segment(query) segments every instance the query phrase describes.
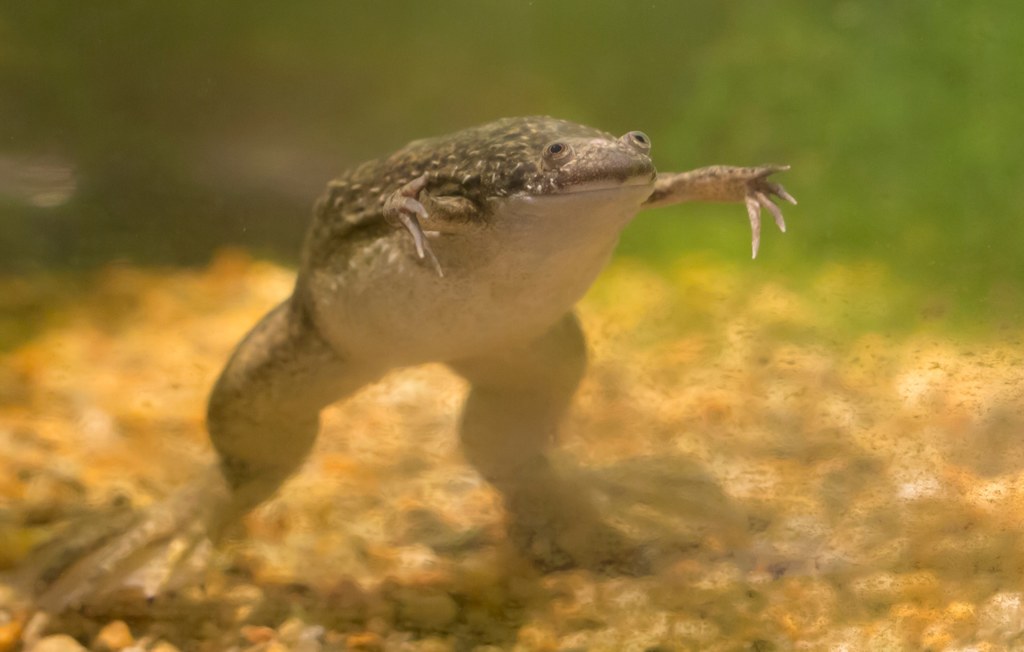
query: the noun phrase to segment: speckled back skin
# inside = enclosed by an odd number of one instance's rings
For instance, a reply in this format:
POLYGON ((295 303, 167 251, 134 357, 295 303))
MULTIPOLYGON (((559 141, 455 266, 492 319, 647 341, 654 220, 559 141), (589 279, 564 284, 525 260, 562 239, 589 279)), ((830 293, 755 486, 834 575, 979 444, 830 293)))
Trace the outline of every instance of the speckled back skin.
POLYGON ((431 178, 426 189, 434 195, 461 195, 482 206, 487 198, 508 196, 523 193, 538 195, 555 193, 564 187, 587 180, 584 171, 624 179, 636 173, 640 163, 636 161, 636 154, 623 146, 623 161, 575 160, 562 169, 547 169, 542 165, 541 154, 545 146, 553 142, 598 139, 616 142, 618 137, 595 128, 544 116, 503 119, 443 136, 413 141, 390 156, 365 162, 329 183, 327 191, 318 205, 317 219, 335 220, 341 219, 352 224, 380 215, 382 200, 401 186, 425 173, 431 178))
POLYGON ((485 224, 491 216, 492 199, 524 195, 543 196, 594 182, 620 183, 634 177, 655 178, 656 172, 650 157, 619 137, 595 128, 545 116, 507 118, 442 136, 413 141, 391 155, 362 163, 329 182, 325 194, 318 200, 303 252, 303 269, 315 267, 355 239, 370 242, 395 229, 384 220, 382 210, 385 199, 407 183, 424 174, 429 177, 424 192, 435 197, 456 196, 470 200, 477 209, 460 217, 485 224), (566 163, 555 166, 545 164, 541 153, 554 141, 574 146, 574 154, 566 163))

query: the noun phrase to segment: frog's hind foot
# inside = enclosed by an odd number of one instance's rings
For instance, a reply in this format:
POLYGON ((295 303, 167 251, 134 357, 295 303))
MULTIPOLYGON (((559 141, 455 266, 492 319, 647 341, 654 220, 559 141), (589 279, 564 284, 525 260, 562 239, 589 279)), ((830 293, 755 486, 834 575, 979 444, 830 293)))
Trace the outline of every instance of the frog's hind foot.
POLYGON ((213 548, 210 535, 211 517, 220 501, 211 498, 211 481, 198 483, 141 512, 125 509, 100 522, 92 521, 73 524, 58 537, 38 548, 19 572, 14 581, 30 599, 34 609, 55 615, 82 604, 95 604, 122 591, 148 600, 181 584, 204 568, 213 548))
POLYGON ((551 572, 579 568, 610 576, 642 576, 652 574, 654 565, 653 551, 608 524, 595 521, 586 524, 578 520, 565 528, 550 524, 542 529, 526 526, 514 521, 509 525, 509 536, 515 546, 535 567, 544 572, 551 572))

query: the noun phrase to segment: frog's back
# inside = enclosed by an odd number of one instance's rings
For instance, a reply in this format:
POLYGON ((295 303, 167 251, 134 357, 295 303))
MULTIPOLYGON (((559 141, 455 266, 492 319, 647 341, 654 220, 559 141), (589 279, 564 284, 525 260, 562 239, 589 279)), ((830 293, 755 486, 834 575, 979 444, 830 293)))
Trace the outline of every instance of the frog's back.
POLYGON ((328 184, 327 191, 318 204, 317 219, 342 219, 352 224, 379 217, 383 198, 419 176, 429 173, 435 180, 433 186, 439 194, 457 193, 481 204, 489 197, 502 197, 530 189, 531 181, 539 174, 540 162, 538 152, 549 142, 569 137, 615 138, 606 132, 587 126, 545 116, 505 118, 445 135, 412 141, 389 156, 367 161, 343 173, 328 184))

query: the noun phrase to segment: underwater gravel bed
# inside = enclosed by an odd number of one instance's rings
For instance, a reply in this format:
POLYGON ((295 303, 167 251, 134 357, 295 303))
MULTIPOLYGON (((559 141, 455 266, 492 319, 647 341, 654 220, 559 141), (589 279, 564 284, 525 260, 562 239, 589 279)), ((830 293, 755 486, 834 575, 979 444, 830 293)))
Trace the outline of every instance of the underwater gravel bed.
MULTIPOLYGON (((274 500, 254 511, 215 555, 200 581, 151 602, 126 590, 88 608, 51 618, 30 650, 274 651, 381 650, 892 650, 1003 650, 1024 647, 1024 348, 1016 331, 996 341, 961 341, 933 332, 894 337, 870 332, 841 340, 828 336, 839 314, 834 297, 853 303, 874 291, 855 270, 827 272, 820 298, 704 263, 664 276, 622 262, 611 267, 580 309, 592 345, 592 365, 561 437, 558 463, 582 492, 592 492, 609 520, 649 546, 659 563, 649 577, 615 577, 579 570, 542 574, 520 559, 504 538, 500 498, 460 458, 455 431, 465 383, 439 365, 398 372, 325 413, 323 434, 307 465, 274 500)), ((292 272, 227 251, 203 271, 149 270, 117 265, 75 284, 49 278, 0 280, 3 308, 25 307, 25 325, 11 312, 0 325, 6 346, 0 357, 0 569, 19 570, 33 544, 52 536, 65 519, 96 517, 160 499, 212 461, 203 430, 204 397, 232 346, 260 315, 290 292, 292 272)), ((13 581, 0 582, 0 652, 17 649, 30 614, 13 581)))

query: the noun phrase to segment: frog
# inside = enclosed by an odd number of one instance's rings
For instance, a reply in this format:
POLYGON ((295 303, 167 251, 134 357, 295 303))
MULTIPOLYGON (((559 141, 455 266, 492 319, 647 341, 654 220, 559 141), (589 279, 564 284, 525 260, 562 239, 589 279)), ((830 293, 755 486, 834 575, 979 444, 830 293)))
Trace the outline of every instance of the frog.
POLYGON ((617 135, 562 119, 537 116, 502 119, 447 135, 413 141, 392 154, 360 164, 329 182, 312 213, 291 295, 267 313, 237 345, 210 393, 205 424, 218 461, 195 480, 118 526, 124 531, 75 541, 73 553, 59 555, 34 584, 34 603, 41 612, 54 613, 85 603, 155 558, 167 568, 146 590, 156 595, 174 574, 176 561, 217 539, 246 513, 271 498, 308 458, 320 429, 320 412, 396 369, 427 363, 444 363, 469 383, 457 430, 464 458, 503 498, 508 538, 525 558, 545 571, 573 567, 634 574, 649 565, 640 545, 605 521, 586 494, 558 473, 550 458, 555 437, 587 368, 587 345, 574 308, 607 264, 625 227, 642 211, 693 201, 742 202, 752 229, 752 257, 758 254, 763 210, 785 231, 779 200, 797 202, 773 177, 788 165, 712 166, 675 174, 656 171, 649 137, 639 130, 617 135))

